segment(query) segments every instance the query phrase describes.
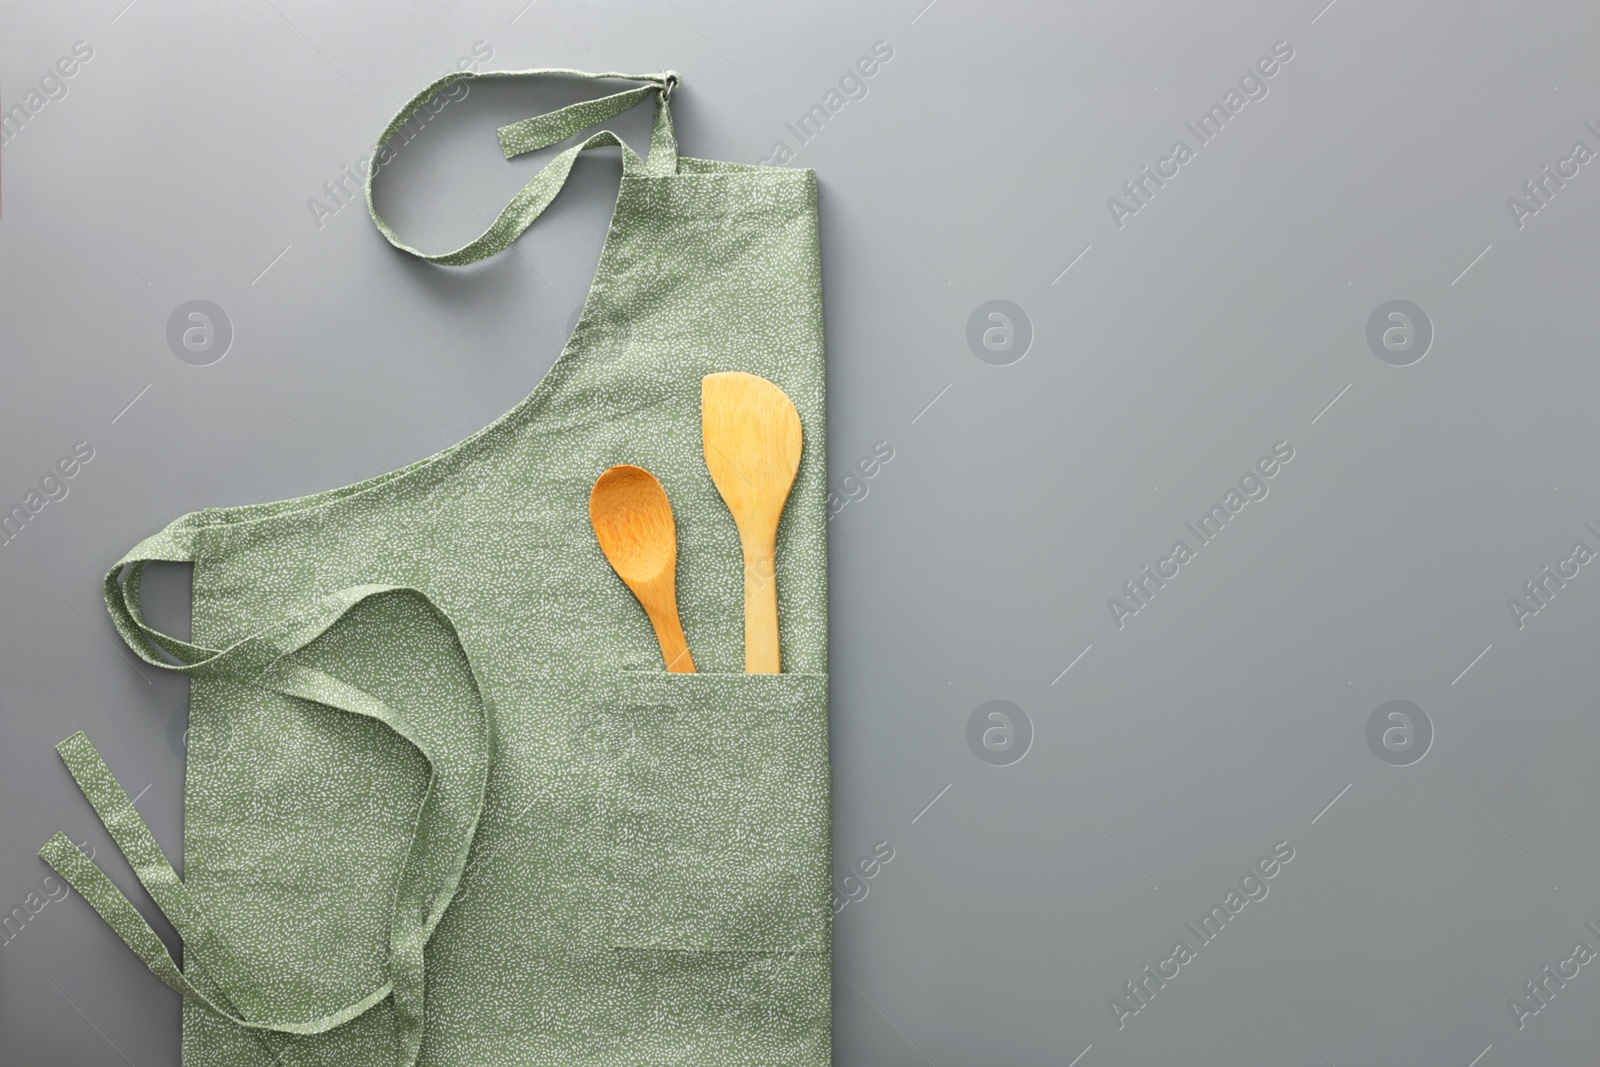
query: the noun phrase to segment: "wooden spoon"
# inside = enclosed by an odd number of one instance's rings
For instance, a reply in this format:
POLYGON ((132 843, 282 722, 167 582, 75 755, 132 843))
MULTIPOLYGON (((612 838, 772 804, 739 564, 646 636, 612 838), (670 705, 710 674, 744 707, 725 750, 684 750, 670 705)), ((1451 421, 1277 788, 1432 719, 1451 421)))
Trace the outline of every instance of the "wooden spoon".
POLYGON ((744 557, 746 673, 777 673, 781 672, 775 574, 775 540, 781 514, 797 473, 802 451, 802 430, 797 410, 781 389, 764 378, 741 372, 723 372, 705 376, 702 381, 702 430, 706 465, 738 528, 744 557))
POLYGON ((621 465, 609 469, 596 480, 588 503, 593 530, 604 555, 644 608, 658 639, 668 673, 696 673, 680 622, 675 598, 676 536, 671 504, 657 478, 636 466, 621 465))

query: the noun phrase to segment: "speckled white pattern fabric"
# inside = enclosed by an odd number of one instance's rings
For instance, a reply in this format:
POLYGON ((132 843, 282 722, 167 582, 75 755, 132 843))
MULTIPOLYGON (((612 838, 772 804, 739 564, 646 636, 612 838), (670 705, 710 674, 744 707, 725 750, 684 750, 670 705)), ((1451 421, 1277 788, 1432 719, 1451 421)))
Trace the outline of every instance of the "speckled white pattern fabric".
MULTIPOLYGON (((394 473, 296 500, 194 512, 139 545, 107 577, 114 622, 141 657, 193 677, 183 882, 177 883, 86 740, 63 742, 63 755, 163 909, 179 911, 185 940, 184 1062, 191 1067, 454 1065, 824 1065, 830 1060, 830 820, 827 742, 824 362, 814 173, 678 158, 663 105, 648 159, 629 161, 593 286, 571 339, 538 388, 510 412, 466 441, 394 473), (777 575, 785 675, 742 675, 742 559, 736 529, 704 466, 699 435, 700 378, 730 369, 769 377, 795 401, 806 439, 799 474, 779 531, 777 575), (702 675, 666 675, 646 616, 601 556, 588 525, 587 492, 602 470, 623 462, 652 470, 670 495, 679 535, 678 588, 683 625, 702 675), (140 560, 194 561, 192 643, 151 632, 137 611, 140 560), (252 1031, 222 1013, 277 1027, 252 1031)), ((173 980, 119 893, 59 834, 44 853, 164 979, 173 980)), ((567 177, 565 169, 543 181, 468 259, 513 239, 567 177)), ((546 122, 508 151, 552 134, 546 122)))

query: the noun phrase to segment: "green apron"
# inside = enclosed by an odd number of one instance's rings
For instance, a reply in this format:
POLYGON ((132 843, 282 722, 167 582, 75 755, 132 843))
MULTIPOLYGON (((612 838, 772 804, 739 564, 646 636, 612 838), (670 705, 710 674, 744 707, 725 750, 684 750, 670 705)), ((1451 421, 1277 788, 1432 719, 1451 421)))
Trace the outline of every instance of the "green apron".
MULTIPOLYGON (((543 381, 513 410, 463 442, 398 471, 296 500, 193 512, 137 545, 106 576, 105 595, 117 629, 145 662, 192 678, 183 878, 178 876, 83 733, 58 746, 63 759, 153 900, 185 943, 182 970, 142 916, 68 836, 56 834, 40 853, 184 1001, 183 1056, 188 1067, 603 1064, 827 1064, 830 1054, 830 802, 827 748, 824 364, 814 172, 679 158, 668 108, 675 73, 624 76, 644 85, 501 128, 506 157, 557 143, 648 98, 657 109, 645 160, 605 130, 553 157, 478 239, 449 254, 423 255, 372 214, 394 246, 437 264, 466 264, 507 248, 553 199, 584 148, 620 144, 625 174, 594 281, 573 334, 543 381), (783 675, 742 675, 742 561, 738 534, 701 458, 700 378, 727 369, 769 377, 793 399, 805 432, 804 458, 777 538, 783 675), (587 493, 600 472, 621 462, 647 467, 664 484, 677 517, 679 607, 700 675, 667 674, 646 615, 600 554, 587 519, 587 493), (138 606, 141 570, 147 560, 193 562, 192 641, 183 642, 149 627, 138 606)), ((383 131, 382 147, 452 79, 579 72, 530 71, 451 75, 421 91, 383 131)))

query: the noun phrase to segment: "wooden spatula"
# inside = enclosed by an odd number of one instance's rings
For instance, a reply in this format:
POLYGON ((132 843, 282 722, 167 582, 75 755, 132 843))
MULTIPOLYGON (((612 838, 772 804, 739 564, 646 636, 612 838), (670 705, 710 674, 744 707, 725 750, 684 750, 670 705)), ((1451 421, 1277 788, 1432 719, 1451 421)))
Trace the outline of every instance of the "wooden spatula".
POLYGON ((781 515, 798 469, 802 450, 802 430, 797 410, 782 390, 764 378, 741 372, 724 372, 702 378, 702 425, 705 459, 713 481, 732 514, 739 531, 744 560, 746 673, 777 673, 781 672, 776 590, 775 541, 781 515))
POLYGON ((668 673, 696 673, 679 618, 675 595, 676 537, 671 505, 659 481, 646 470, 622 464, 608 469, 594 483, 589 502, 591 522, 602 551, 615 571, 636 596, 655 630, 668 673))

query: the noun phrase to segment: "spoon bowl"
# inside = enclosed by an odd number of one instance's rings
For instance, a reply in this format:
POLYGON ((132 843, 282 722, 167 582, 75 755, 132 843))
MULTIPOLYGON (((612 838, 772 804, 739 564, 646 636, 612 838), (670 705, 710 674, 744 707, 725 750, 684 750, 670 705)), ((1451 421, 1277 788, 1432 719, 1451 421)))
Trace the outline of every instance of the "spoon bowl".
POLYGON ((589 513, 596 538, 608 562, 644 608, 658 639, 668 672, 695 673, 695 668, 680 624, 675 595, 675 575, 677 551, 675 525, 670 502, 660 482, 649 472, 636 466, 621 465, 610 468, 595 481, 589 500, 589 513))

